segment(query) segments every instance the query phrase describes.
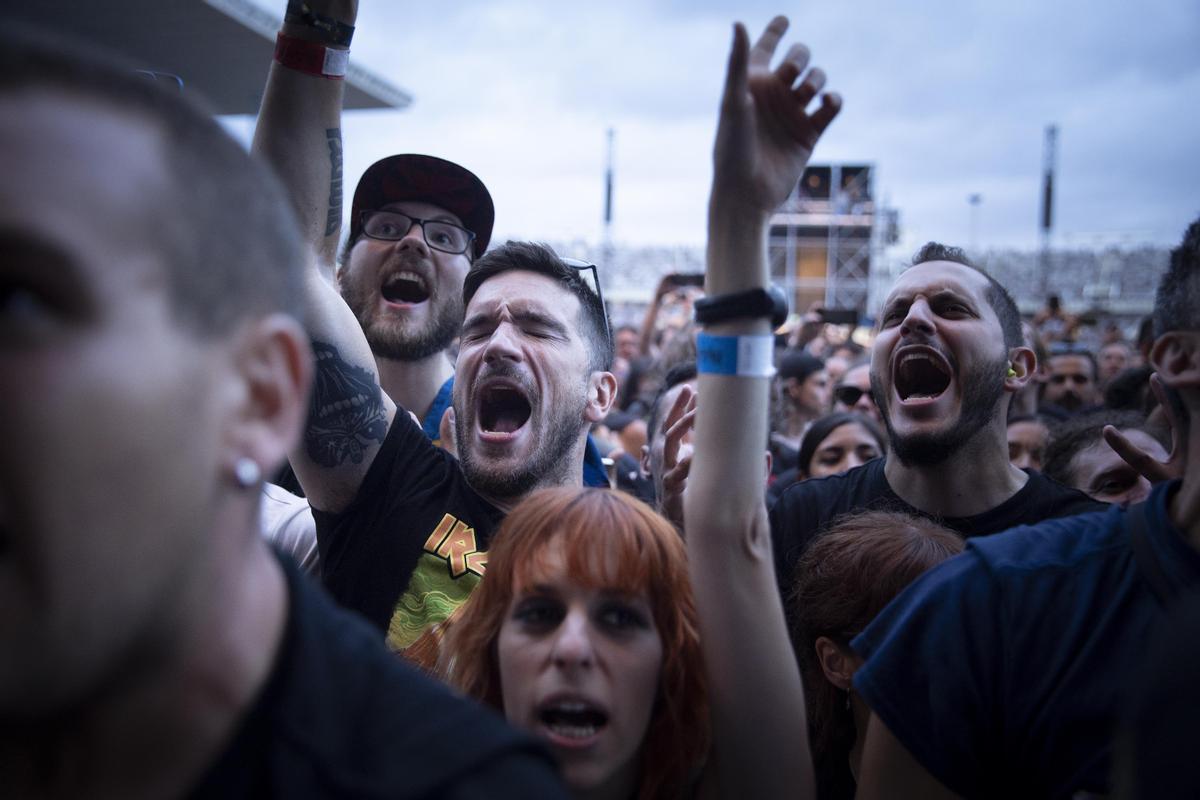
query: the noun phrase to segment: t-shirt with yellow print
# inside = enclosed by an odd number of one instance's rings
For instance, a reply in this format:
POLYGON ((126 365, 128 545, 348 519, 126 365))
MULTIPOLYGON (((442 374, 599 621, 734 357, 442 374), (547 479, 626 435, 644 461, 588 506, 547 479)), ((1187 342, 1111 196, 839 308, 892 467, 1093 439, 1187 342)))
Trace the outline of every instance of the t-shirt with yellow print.
POLYGON ((340 604, 361 614, 382 631, 393 649, 403 650, 434 624, 444 620, 465 601, 485 573, 489 538, 502 517, 502 512, 475 493, 467 483, 456 458, 435 446, 406 413, 397 413, 384 443, 373 462, 353 503, 340 514, 328 514, 314 509, 324 586, 340 604))

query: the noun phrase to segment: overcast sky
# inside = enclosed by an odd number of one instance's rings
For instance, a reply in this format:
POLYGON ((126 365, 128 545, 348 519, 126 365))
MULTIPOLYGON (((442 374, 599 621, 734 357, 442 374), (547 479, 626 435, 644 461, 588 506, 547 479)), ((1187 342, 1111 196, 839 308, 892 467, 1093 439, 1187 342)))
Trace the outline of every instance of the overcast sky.
MULTIPOLYGON (((411 93, 416 100, 406 111, 349 111, 344 117, 347 190, 371 161, 396 152, 425 152, 455 160, 481 176, 497 205, 496 237, 599 241, 602 231, 605 130, 616 128, 614 238, 626 244, 702 244, 716 109, 734 19, 746 22, 753 38, 776 11, 793 20, 787 41, 805 41, 846 103, 818 147, 813 161, 870 162, 876 166, 876 195, 900 210, 904 250, 930 239, 968 245, 970 193, 979 193, 978 245, 1036 247, 1043 130, 1051 122, 1060 126, 1055 241, 1067 245, 1177 243, 1188 222, 1200 213, 1200 3, 1190 0, 1067 0, 1004 0, 1000 2, 825 2, 784 7, 759 0, 578 3, 508 0, 425 3, 363 0, 351 58, 411 93)), ((277 13, 283 2, 255 0, 277 13)))

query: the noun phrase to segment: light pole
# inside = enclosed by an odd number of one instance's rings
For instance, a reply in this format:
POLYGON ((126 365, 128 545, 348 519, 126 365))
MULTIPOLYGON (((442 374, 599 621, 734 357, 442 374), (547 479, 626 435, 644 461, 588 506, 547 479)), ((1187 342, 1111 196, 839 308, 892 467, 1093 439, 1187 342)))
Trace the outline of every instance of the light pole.
POLYGON ((979 207, 982 201, 982 194, 978 193, 973 193, 968 196, 967 201, 969 205, 969 227, 968 246, 972 254, 977 254, 978 248, 978 227, 979 207))

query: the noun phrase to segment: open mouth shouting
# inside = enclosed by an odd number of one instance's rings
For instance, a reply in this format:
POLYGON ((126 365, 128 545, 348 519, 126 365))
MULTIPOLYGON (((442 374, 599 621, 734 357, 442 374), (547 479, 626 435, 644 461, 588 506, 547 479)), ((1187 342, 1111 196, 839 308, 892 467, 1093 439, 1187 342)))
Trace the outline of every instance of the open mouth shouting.
POLYGON ((544 734, 554 745, 566 748, 581 748, 592 744, 608 724, 609 716, 606 711, 590 701, 576 698, 556 698, 543 703, 538 709, 537 719, 544 734))
POLYGON ((509 380, 495 380, 486 384, 478 393, 478 404, 476 417, 481 437, 486 441, 500 443, 514 439, 525 426, 532 413, 532 406, 525 388, 509 380))
POLYGON ((922 345, 912 345, 898 348, 893 359, 892 376, 893 387, 901 405, 907 409, 934 404, 946 391, 952 382, 954 371, 948 360, 936 349, 922 345))
POLYGON ((426 279, 417 273, 409 270, 401 270, 390 275, 385 279, 381 287, 381 295, 386 302, 393 305, 410 305, 424 302, 430 298, 430 292, 426 279))

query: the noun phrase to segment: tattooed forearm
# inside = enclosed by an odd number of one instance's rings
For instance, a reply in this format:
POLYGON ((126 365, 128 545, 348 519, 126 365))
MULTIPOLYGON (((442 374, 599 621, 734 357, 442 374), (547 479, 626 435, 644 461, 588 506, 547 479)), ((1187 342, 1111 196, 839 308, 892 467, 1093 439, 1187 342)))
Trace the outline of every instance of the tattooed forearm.
POLYGON ((335 467, 348 463, 361 463, 367 447, 374 443, 383 443, 388 427, 380 388, 370 371, 346 362, 334 345, 313 340, 312 344, 316 363, 316 372, 304 442, 307 454, 313 462, 323 467, 335 467))
POLYGON ((326 129, 327 142, 329 149, 331 168, 329 203, 325 236, 331 236, 339 233, 341 228, 343 180, 342 134, 339 128, 326 129))

